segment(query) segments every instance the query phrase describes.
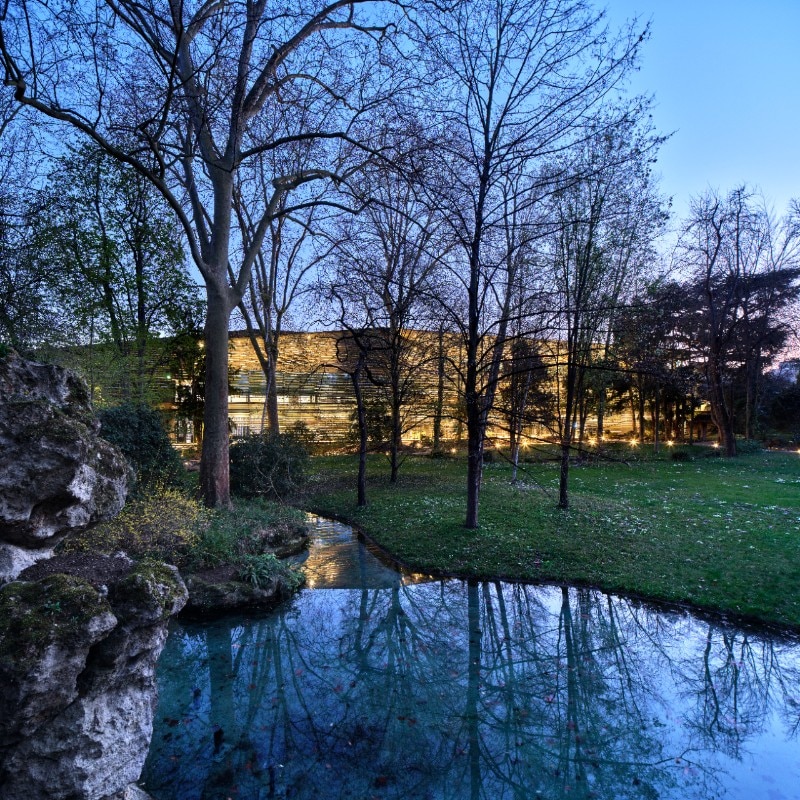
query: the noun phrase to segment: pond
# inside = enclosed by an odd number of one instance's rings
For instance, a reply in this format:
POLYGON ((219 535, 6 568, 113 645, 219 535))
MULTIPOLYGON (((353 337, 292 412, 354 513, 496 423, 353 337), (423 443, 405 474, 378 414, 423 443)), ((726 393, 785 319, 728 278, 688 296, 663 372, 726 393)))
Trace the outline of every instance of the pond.
POLYGON ((175 623, 159 665, 160 702, 142 785, 158 800, 297 798, 419 798, 423 799, 634 798, 800 798, 800 643, 795 639, 760 633, 594 591, 493 582, 442 581, 398 573, 357 540, 347 526, 317 520, 315 538, 305 564, 311 588, 269 614, 199 624, 175 623))

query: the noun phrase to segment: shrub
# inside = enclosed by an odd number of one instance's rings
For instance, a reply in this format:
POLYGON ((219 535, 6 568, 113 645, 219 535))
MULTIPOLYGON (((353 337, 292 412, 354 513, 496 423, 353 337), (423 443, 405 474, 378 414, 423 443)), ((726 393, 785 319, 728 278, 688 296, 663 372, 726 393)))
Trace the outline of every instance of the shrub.
POLYGON ((243 557, 250 555, 262 555, 267 544, 264 540, 262 531, 303 526, 305 519, 304 514, 296 509, 263 500, 239 501, 233 509, 216 509, 208 512, 208 524, 200 529, 198 539, 191 552, 192 567, 197 568, 213 567, 223 564, 240 563, 243 557))
POLYGON ((762 443, 754 440, 738 439, 736 444, 737 454, 743 455, 761 452, 764 448, 762 443))
POLYGON ((120 449, 135 471, 137 482, 137 491, 141 493, 158 484, 179 485, 184 471, 177 451, 173 448, 158 412, 146 405, 129 403, 119 406, 101 410, 98 415, 101 422, 101 436, 120 449))
POLYGON ((678 462, 687 462, 692 460, 691 454, 686 450, 674 450, 671 454, 671 460, 678 462))
POLYGON ((162 487, 129 502, 118 516, 97 525, 64 541, 61 548, 65 552, 88 552, 110 554, 122 550, 135 559, 152 557, 183 565, 199 541, 199 532, 208 526, 208 512, 199 503, 173 488, 162 487))
POLYGON ((317 436, 315 431, 311 430, 305 422, 301 421, 297 421, 286 429, 286 433, 301 444, 308 453, 314 453, 317 448, 317 436))
POLYGON ((307 480, 308 454, 302 443, 290 434, 278 434, 266 433, 247 436, 230 447, 230 484, 232 493, 245 498, 265 498, 282 499, 300 489, 307 480))

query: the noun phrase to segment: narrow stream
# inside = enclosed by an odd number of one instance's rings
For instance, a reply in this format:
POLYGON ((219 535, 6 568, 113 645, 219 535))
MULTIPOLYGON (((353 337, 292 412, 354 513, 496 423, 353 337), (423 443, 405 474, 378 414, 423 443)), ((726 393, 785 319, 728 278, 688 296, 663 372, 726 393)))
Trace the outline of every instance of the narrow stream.
POLYGON ((310 588, 269 614, 199 624, 175 623, 159 665, 160 703, 142 785, 158 800, 297 798, 527 799, 532 798, 730 798, 800 799, 800 643, 678 613, 659 611, 634 601, 593 591, 494 582, 469 584, 400 574, 357 540, 349 527, 319 519, 306 566, 310 588))

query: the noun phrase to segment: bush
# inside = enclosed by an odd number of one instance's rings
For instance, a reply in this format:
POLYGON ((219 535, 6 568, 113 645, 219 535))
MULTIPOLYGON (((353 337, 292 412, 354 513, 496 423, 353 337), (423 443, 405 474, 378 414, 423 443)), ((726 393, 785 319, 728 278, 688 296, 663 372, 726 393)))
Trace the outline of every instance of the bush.
POLYGON ((678 462, 687 462, 692 460, 691 454, 686 450, 672 450, 671 457, 672 460, 678 462))
POLYGON ((741 455, 757 453, 761 452, 764 448, 763 444, 759 441, 742 439, 738 439, 736 443, 737 453, 741 455))
POLYGON ((230 483, 232 493, 245 498, 262 498, 282 499, 302 488, 307 479, 308 455, 304 445, 291 435, 266 433, 251 435, 234 443, 230 449, 230 483))
POLYGON ((198 539, 191 552, 191 567, 201 569, 227 564, 238 564, 247 556, 263 554, 269 544, 265 539, 264 533, 301 527, 305 525, 305 515, 296 509, 263 500, 256 500, 251 502, 239 501, 233 509, 216 509, 208 512, 208 524, 200 527, 198 539))
POLYGON ((134 469, 137 481, 137 491, 141 493, 157 484, 180 485, 184 471, 177 451, 173 448, 158 412, 146 405, 129 403, 119 406, 101 410, 98 415, 101 422, 101 436, 119 448, 134 469))
POLYGON ((117 517, 100 523, 81 533, 73 535, 64 541, 61 547, 62 552, 87 552, 109 554, 122 550, 135 559, 152 557, 182 566, 198 544, 201 531, 208 527, 209 512, 198 503, 175 489, 162 487, 145 496, 141 496, 126 504, 122 511, 117 517))

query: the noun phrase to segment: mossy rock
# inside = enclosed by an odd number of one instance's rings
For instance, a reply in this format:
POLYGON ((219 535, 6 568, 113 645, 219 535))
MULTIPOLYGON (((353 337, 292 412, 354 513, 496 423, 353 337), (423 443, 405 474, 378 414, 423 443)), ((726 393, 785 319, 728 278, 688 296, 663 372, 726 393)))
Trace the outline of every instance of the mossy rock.
POLYGON ((0 588, 0 670, 18 670, 38 662, 47 648, 55 644, 66 647, 85 637, 87 629, 95 618, 114 615, 106 598, 86 581, 74 576, 59 574, 50 576, 38 582, 12 582, 0 588))
POLYGON ((126 577, 112 586, 110 595, 114 610, 123 622, 134 621, 138 624, 155 622, 167 618, 181 610, 187 601, 187 589, 178 571, 175 567, 159 561, 146 559, 136 565, 126 577))
POLYGON ((267 610, 295 594, 296 588, 288 586, 286 582, 277 576, 264 583, 260 588, 236 579, 236 568, 226 567, 206 573, 186 575, 186 584, 189 591, 189 599, 183 611, 184 616, 204 618, 234 612, 267 610))

